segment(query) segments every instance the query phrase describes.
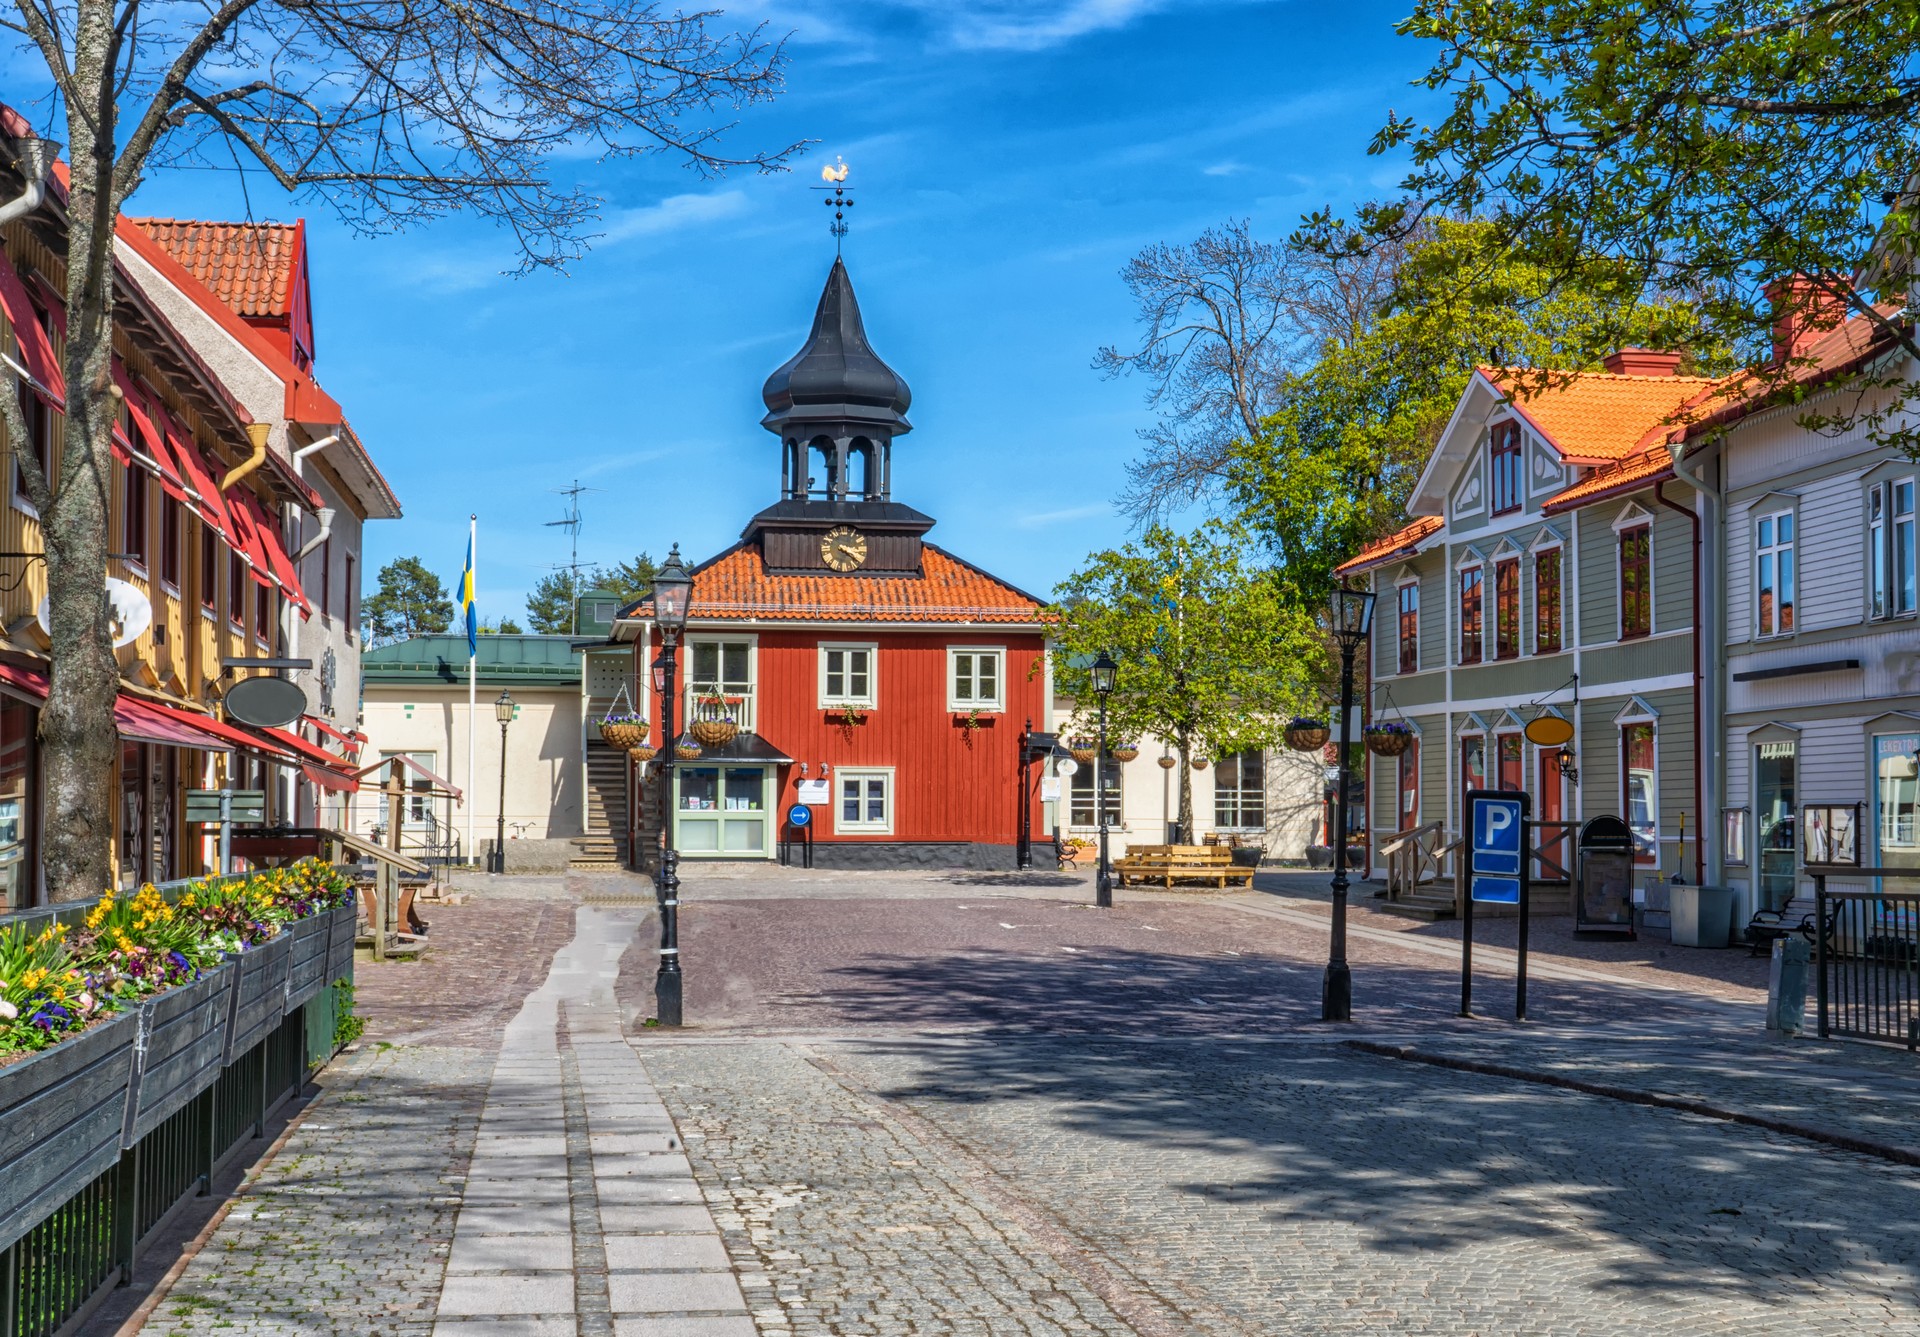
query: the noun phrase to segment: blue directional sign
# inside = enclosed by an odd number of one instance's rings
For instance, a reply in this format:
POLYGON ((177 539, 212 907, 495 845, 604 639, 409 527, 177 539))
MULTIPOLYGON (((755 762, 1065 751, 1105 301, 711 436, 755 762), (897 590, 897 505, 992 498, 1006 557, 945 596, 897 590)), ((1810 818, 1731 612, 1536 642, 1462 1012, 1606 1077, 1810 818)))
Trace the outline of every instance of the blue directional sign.
POLYGON ((796 803, 790 807, 787 815, 789 823, 796 828, 809 826, 811 821, 811 811, 806 805, 796 803))
POLYGON ((1525 856, 1524 841, 1526 795, 1518 794, 1474 792, 1468 796, 1470 828, 1470 896, 1474 901, 1516 904, 1520 901, 1520 877, 1525 856))

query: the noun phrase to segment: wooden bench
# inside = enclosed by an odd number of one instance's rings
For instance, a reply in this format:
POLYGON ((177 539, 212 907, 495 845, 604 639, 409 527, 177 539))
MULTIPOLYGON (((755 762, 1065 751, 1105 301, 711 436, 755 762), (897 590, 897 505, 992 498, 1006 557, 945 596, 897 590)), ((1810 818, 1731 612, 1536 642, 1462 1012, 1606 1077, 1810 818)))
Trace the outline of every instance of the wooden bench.
POLYGON ((1120 885, 1155 884, 1169 889, 1177 883, 1204 883, 1223 888, 1250 885, 1255 871, 1253 867, 1236 865, 1228 848, 1224 846, 1188 845, 1137 846, 1113 865, 1120 885))

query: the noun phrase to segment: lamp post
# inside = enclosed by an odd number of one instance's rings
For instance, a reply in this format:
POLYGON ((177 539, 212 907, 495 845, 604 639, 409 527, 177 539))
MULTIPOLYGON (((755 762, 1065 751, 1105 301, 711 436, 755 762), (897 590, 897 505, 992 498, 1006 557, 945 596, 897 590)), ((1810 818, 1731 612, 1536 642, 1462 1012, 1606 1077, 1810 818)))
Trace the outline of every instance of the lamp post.
POLYGON ((1090 669, 1092 688, 1099 701, 1099 725, 1093 776, 1099 841, 1096 887, 1096 907, 1109 908, 1113 905, 1112 873, 1109 858, 1109 828, 1104 793, 1104 767, 1106 763, 1108 698, 1115 685, 1118 664, 1107 651, 1101 650, 1090 669))
POLYGON ((1323 984, 1323 1021, 1346 1021, 1351 1019, 1351 973, 1346 960, 1347 867, 1347 832, 1354 661, 1357 652, 1369 639, 1375 596, 1371 591, 1340 587, 1332 593, 1330 625, 1341 654, 1341 708, 1333 844, 1332 917, 1329 960, 1323 984))
POLYGON ((496 717, 501 729, 501 756, 496 838, 493 872, 504 875, 505 867, 504 853, 505 827, 504 811, 507 764, 507 736, 508 726, 514 717, 516 706, 508 691, 503 690, 494 707, 496 717))
POLYGON ((673 775, 676 734, 675 707, 675 660, 679 638, 687 622, 693 580, 685 568, 675 544, 652 584, 655 619, 662 633, 662 650, 651 666, 660 701, 661 739, 660 759, 663 802, 662 842, 656 880, 656 895, 661 924, 661 941, 655 987, 657 1020, 665 1027, 682 1025, 682 973, 677 940, 678 878, 673 836, 674 806, 673 775))

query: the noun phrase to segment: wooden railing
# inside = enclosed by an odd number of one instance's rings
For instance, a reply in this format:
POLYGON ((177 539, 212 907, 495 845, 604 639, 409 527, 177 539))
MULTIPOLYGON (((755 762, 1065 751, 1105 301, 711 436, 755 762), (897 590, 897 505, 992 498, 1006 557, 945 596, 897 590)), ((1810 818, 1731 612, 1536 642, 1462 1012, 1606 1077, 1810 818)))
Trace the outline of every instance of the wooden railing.
POLYGON ((1442 858, 1453 846, 1445 842, 1445 823, 1434 822, 1402 833, 1380 847, 1379 853, 1385 863, 1388 900, 1398 900, 1423 883, 1441 878, 1442 858))
POLYGON ((1535 883, 1571 883, 1571 871, 1573 860, 1574 839, 1578 824, 1564 821, 1536 821, 1530 824, 1537 838, 1531 852, 1534 862, 1532 876, 1535 883))

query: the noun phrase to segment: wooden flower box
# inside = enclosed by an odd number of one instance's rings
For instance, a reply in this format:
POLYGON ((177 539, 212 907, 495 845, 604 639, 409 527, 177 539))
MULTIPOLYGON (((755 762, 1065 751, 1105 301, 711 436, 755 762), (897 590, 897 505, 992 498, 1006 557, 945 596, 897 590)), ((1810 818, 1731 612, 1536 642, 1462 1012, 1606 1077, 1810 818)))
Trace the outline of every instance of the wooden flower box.
POLYGON ((290 962, 291 937, 286 932, 231 959, 235 969, 223 1062, 230 1062, 265 1037, 284 1015, 288 966, 290 962))
POLYGON ((343 979, 351 979, 353 974, 354 950, 358 929, 358 909, 352 903, 334 909, 328 917, 330 922, 327 979, 328 983, 343 979))
POLYGON ((328 912, 305 917, 286 926, 281 934, 289 940, 289 959, 285 1009, 290 1012, 303 1004, 329 983, 332 913, 328 912))
POLYGON ((235 965, 228 961, 192 983, 165 991, 148 1000, 139 1011, 145 1031, 144 1058, 134 1076, 122 1144, 130 1147, 214 1083, 221 1071, 235 965))
POLYGON ((8 1248, 120 1159, 134 1055, 140 1027, 139 1015, 129 1010, 0 1071, 0 1248, 8 1248))

